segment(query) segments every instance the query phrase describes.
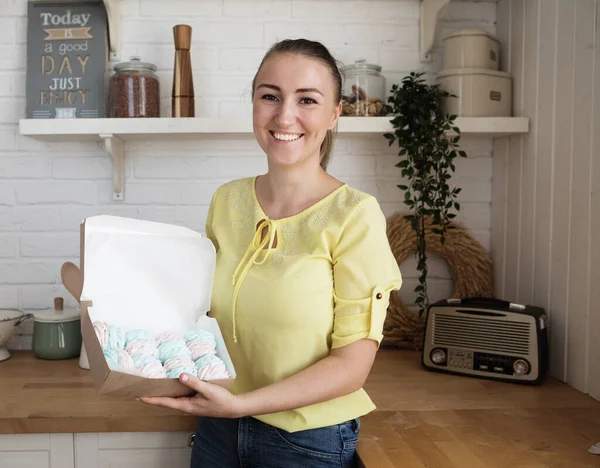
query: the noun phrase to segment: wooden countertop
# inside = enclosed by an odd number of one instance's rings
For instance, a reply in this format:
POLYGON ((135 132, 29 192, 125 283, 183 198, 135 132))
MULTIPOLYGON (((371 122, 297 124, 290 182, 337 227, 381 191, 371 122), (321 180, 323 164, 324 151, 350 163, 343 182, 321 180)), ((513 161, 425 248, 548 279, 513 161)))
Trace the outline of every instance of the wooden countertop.
MULTIPOLYGON (((420 366, 419 353, 405 350, 381 349, 365 388, 378 406, 378 410, 363 418, 358 450, 363 466, 380 468, 407 467, 545 467, 567 466, 571 468, 600 466, 600 457, 588 454, 586 449, 600 440, 600 403, 564 384, 553 379, 547 379, 542 386, 532 387, 428 372, 420 366)), ((93 389, 90 372, 78 368, 77 359, 62 361, 45 361, 37 359, 29 351, 15 351, 11 359, 0 363, 0 434, 37 433, 176 431, 193 431, 196 419, 168 409, 147 406, 135 401, 116 397, 98 396, 93 389)))

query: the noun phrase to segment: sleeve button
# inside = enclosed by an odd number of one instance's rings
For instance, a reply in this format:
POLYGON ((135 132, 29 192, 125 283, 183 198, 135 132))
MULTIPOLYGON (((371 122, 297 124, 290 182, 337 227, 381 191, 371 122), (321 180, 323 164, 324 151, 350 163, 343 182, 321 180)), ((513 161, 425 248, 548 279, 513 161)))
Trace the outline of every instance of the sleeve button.
POLYGON ((382 299, 383 295, 381 293, 377 293, 376 295, 376 299, 382 299))

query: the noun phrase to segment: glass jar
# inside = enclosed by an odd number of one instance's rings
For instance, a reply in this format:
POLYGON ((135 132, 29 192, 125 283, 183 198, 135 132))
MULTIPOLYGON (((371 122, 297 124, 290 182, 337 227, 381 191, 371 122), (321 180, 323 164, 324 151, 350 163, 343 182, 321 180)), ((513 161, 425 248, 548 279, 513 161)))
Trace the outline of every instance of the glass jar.
POLYGON ((110 81, 110 116, 117 118, 160 117, 160 103, 159 80, 155 72, 157 68, 154 64, 141 61, 140 57, 130 57, 130 62, 122 62, 114 66, 115 72, 110 81))
POLYGON ((358 59, 354 64, 343 67, 341 71, 343 76, 342 99, 342 116, 378 116, 385 115, 385 78, 380 74, 382 67, 374 64, 369 64, 363 59, 358 59))

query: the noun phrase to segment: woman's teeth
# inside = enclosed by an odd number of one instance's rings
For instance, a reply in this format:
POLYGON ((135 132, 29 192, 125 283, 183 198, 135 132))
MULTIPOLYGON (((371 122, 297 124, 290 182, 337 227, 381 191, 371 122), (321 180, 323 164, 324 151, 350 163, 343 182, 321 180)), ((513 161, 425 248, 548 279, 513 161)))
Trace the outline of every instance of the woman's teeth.
POLYGON ((288 134, 287 134, 273 133, 273 135, 277 140, 288 141, 293 141, 298 139, 303 135, 301 134, 294 135, 288 134))

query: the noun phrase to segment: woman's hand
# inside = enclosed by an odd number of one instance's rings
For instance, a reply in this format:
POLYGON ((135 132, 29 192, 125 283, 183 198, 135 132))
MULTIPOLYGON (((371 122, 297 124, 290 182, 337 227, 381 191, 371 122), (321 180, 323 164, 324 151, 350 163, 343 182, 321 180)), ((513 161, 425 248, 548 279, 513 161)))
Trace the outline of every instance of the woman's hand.
POLYGON ((205 416, 227 418, 235 418, 244 416, 240 399, 221 386, 203 381, 191 375, 185 373, 180 375, 179 381, 198 393, 191 397, 180 397, 176 398, 168 397, 140 397, 139 400, 146 404, 170 408, 178 410, 190 415, 205 416))

